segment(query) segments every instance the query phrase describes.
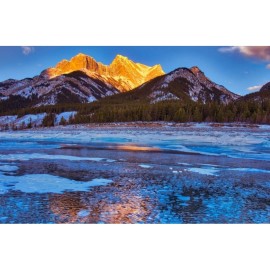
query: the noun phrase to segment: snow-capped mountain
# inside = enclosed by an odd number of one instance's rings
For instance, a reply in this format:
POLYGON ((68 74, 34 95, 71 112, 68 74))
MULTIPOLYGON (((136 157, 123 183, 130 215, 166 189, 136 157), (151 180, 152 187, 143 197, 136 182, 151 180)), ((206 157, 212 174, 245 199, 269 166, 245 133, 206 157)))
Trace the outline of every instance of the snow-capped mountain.
POLYGON ((147 97, 150 102, 154 103, 165 100, 192 100, 196 102, 200 102, 205 103, 215 101, 225 104, 237 99, 239 96, 231 92, 224 87, 213 82, 205 76, 203 72, 197 67, 193 67, 189 69, 187 68, 179 68, 165 75, 156 78, 146 83, 134 90, 139 94, 142 94, 147 97))
POLYGON ((74 57, 70 61, 66 60, 63 60, 54 67, 48 69, 43 72, 43 75, 47 75, 50 79, 51 78, 79 70, 83 71, 91 77, 93 76, 98 79, 102 81, 110 84, 120 91, 123 92, 131 90, 144 83, 156 77, 165 74, 160 65, 156 65, 152 67, 137 63, 121 55, 117 55, 110 65, 105 65, 97 61, 93 58, 84 54, 80 53, 74 57))
POLYGON ((0 83, 0 101, 5 102, 6 107, 12 108, 15 104, 21 103, 21 105, 14 108, 29 106, 52 105, 60 103, 81 103, 90 102, 121 92, 130 90, 153 78, 165 74, 159 64, 152 67, 147 66, 139 63, 135 63, 124 56, 117 55, 110 65, 107 66, 101 63, 95 61, 92 57, 82 54, 78 54, 69 61, 64 59, 54 67, 44 70, 40 75, 33 78, 28 78, 21 80, 15 80, 11 79, 0 83))
POLYGON ((82 102, 80 103, 90 102, 119 92, 117 89, 108 83, 99 80, 93 77, 87 75, 81 71, 76 71, 62 75, 49 79, 42 74, 31 79, 15 80, 10 80, 0 83, 0 92, 2 95, 0 99, 10 103, 15 99, 20 102, 24 102, 33 105, 31 106, 50 105, 61 103, 75 103, 82 102))
MULTIPOLYGON (((179 68, 165 75, 160 65, 156 65, 151 67, 138 63, 132 61, 126 57, 117 55, 110 65, 105 65, 96 61, 91 57, 83 54, 79 54, 69 60, 63 60, 54 67, 46 69, 38 76, 21 80, 14 80, 10 79, 0 83, 0 91, 1 111, 14 110, 27 107, 35 107, 43 105, 52 105, 62 103, 86 103, 95 101, 122 92, 138 100, 154 103, 165 100, 191 100, 204 103, 215 101, 226 104, 240 97, 231 92, 224 87, 213 82, 205 76, 203 72, 197 67, 187 68, 179 68)), ((124 97, 120 95, 116 99, 124 97)))

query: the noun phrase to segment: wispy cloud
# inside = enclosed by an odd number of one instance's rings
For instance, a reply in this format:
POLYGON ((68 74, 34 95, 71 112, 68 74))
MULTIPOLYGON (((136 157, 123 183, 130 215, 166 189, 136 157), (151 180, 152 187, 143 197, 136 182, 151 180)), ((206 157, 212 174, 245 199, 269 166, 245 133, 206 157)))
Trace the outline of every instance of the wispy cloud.
POLYGON ((266 67, 268 69, 270 69, 270 64, 267 64, 266 67))
POLYGON ((22 49, 22 53, 25 55, 29 55, 29 54, 34 52, 35 51, 34 47, 28 46, 22 46, 21 49, 22 49))
POLYGON ((233 52, 238 51, 238 47, 236 46, 233 46, 229 47, 222 47, 217 50, 220 52, 225 53, 229 53, 233 52))
POLYGON ((256 85, 254 86, 248 87, 247 90, 251 92, 259 91, 261 89, 262 85, 256 85))
MULTIPOLYGON (((270 61, 270 46, 232 46, 230 47, 222 47, 218 49, 219 52, 224 53, 232 53, 237 52, 245 56, 263 61, 270 61)), ((269 63, 266 67, 270 69, 270 64, 269 63)))

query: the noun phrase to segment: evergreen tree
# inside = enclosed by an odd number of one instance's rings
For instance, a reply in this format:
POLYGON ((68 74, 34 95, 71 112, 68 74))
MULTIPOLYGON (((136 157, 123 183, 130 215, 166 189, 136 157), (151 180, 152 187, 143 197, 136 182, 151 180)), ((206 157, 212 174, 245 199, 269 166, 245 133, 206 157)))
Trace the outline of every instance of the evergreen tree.
POLYGON ((60 121, 59 124, 60 125, 65 125, 63 126, 67 125, 67 122, 63 116, 62 116, 60 121))
POLYGON ((28 124, 27 123, 27 128, 32 128, 32 119, 30 117, 28 124))
POLYGON ((54 126, 55 122, 55 115, 54 113, 50 113, 48 114, 44 117, 44 118, 42 122, 42 126, 47 127, 49 127, 54 126))

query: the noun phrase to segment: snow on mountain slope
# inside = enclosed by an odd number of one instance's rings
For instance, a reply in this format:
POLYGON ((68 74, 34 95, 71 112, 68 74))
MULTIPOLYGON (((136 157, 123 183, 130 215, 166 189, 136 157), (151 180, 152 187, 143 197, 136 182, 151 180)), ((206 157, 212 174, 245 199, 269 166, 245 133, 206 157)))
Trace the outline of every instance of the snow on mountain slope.
POLYGON ((17 119, 17 115, 13 116, 15 115, 10 115, 12 116, 0 116, 0 127, 3 126, 8 125, 12 123, 17 119))
POLYGON ((58 125, 59 125, 59 122, 60 124, 62 117, 65 121, 69 121, 70 117, 74 117, 77 112, 76 111, 72 111, 70 112, 64 112, 57 115, 56 114, 55 120, 55 124, 58 125))
POLYGON ((27 125, 31 123, 32 126, 41 126, 43 120, 46 115, 46 113, 42 113, 38 114, 29 114, 16 119, 12 124, 18 128, 23 125, 27 126, 27 125))
POLYGON ((23 98, 21 102, 25 99, 32 100, 33 106, 50 105, 61 103, 73 103, 80 102, 82 103, 95 101, 95 100, 118 93, 119 91, 111 85, 88 75, 81 71, 76 71, 71 73, 63 75, 50 79, 42 74, 31 79, 26 79, 19 81, 14 81, 16 80, 2 82, 0 85, 0 92, 2 95, 2 101, 5 97, 7 103, 10 96, 17 96, 23 98))
MULTIPOLYGON (((48 113, 41 113, 37 114, 29 114, 19 117, 17 115, 1 116, 0 117, 0 132, 1 130, 14 129, 22 129, 27 128, 28 125, 31 124, 31 127, 38 127, 42 126, 43 119, 44 119, 47 114, 48 113)), ((69 111, 67 112, 63 112, 55 115, 55 119, 54 124, 59 126, 62 118, 68 122, 70 118, 70 117, 74 117, 77 113, 76 111, 69 111)))
POLYGON ((152 92, 149 96, 151 100, 151 103, 156 103, 161 101, 170 100, 178 100, 179 98, 175 95, 171 93, 164 93, 166 92, 159 90, 155 90, 157 91, 152 92))
POLYGON ((37 126, 41 126, 43 120, 46 115, 46 113, 42 113, 38 114, 29 114, 18 118, 18 116, 17 115, 7 116, 0 116, 0 130, 16 128, 26 128, 31 122, 31 125, 32 127, 37 126))
POLYGON ((206 103, 212 101, 220 102, 226 104, 232 101, 237 99, 239 96, 231 92, 224 87, 213 82, 205 76, 203 72, 197 67, 192 67, 191 69, 185 68, 179 68, 167 74, 152 80, 144 84, 138 88, 140 93, 147 92, 151 103, 155 103, 161 100, 172 100, 170 99, 181 100, 190 99, 196 102, 201 101, 199 102, 206 103), (156 98, 158 94, 158 100, 156 98))

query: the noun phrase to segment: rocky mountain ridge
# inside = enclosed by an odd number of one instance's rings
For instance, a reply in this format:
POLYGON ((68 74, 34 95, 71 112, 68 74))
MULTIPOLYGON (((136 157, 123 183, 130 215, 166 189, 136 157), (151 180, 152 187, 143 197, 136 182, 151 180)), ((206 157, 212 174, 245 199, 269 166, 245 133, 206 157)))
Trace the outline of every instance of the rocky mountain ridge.
POLYGON ((65 74, 75 71, 81 70, 91 77, 93 76, 102 81, 109 83, 116 88, 121 92, 129 91, 150 80, 158 76, 165 74, 160 65, 156 65, 152 67, 144 65, 145 64, 136 63, 126 57, 119 55, 116 56, 110 65, 105 65, 91 57, 81 53, 70 59, 70 61, 66 60, 63 60, 54 67, 43 71, 42 75, 47 75, 49 79, 65 74))

